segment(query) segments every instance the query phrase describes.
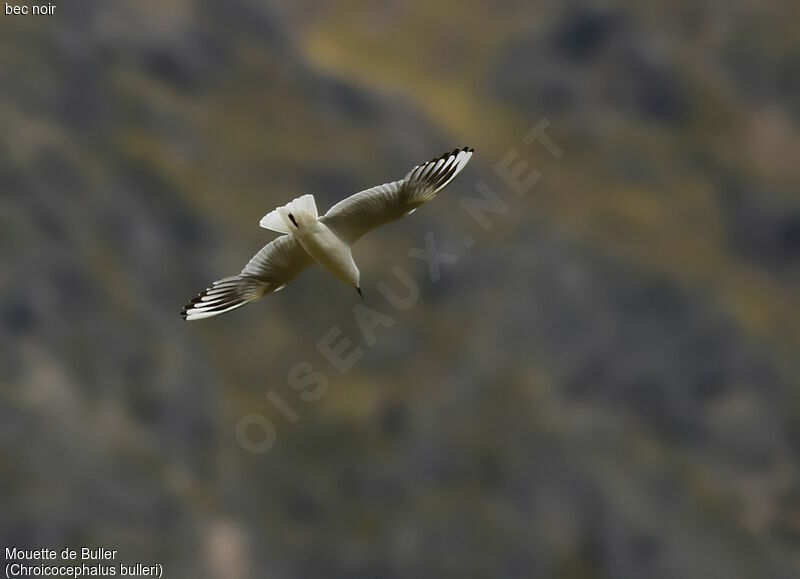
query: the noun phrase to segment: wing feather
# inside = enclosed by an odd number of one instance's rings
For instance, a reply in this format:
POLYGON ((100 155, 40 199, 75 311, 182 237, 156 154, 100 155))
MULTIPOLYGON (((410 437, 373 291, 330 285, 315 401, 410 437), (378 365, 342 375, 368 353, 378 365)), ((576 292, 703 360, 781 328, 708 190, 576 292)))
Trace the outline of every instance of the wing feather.
POLYGON ((195 320, 215 316, 236 309, 260 298, 269 293, 278 291, 301 272, 313 263, 313 259, 302 247, 293 235, 284 235, 267 244, 248 262, 239 275, 225 278, 217 281, 190 301, 180 313, 184 320, 195 320))
POLYGON ((474 152, 470 147, 454 150, 415 167, 401 180, 380 185, 357 193, 335 204, 320 220, 345 242, 352 244, 372 229, 405 216, 432 199, 465 167, 474 152))

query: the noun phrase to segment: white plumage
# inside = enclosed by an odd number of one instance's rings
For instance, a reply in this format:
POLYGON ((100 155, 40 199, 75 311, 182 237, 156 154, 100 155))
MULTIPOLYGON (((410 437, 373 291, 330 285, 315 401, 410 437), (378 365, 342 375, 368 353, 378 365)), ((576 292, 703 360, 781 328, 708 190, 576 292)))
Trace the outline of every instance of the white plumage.
POLYGON ((436 196, 467 164, 474 150, 466 147, 445 154, 415 167, 401 180, 380 185, 357 193, 337 203, 323 216, 319 218, 314 196, 306 194, 270 212, 261 219, 259 226, 283 234, 263 247, 250 261, 239 275, 218 280, 188 303, 180 313, 185 320, 203 319, 233 310, 282 288, 301 272, 316 261, 336 277, 360 291, 360 274, 351 254, 351 246, 366 233, 377 227, 409 214, 436 196))

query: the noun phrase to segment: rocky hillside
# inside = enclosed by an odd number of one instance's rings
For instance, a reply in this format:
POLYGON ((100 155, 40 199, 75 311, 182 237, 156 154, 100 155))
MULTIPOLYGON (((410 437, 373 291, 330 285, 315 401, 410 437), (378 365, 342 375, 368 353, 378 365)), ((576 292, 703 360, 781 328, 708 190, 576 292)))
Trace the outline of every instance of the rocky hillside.
POLYGON ((57 17, 0 17, 0 292, 0 545, 24 547, 100 546, 119 549, 125 561, 161 561, 168 577, 661 577, 790 578, 800 573, 800 196, 800 47, 789 1, 636 3, 538 2, 391 3, 174 0, 157 3, 90 0, 60 5, 57 17), (319 270, 309 270, 283 292, 224 317, 186 324, 177 315, 185 300, 213 280, 236 272, 272 235, 256 226, 261 215, 303 193, 314 193, 322 210, 356 190, 402 176, 415 163, 462 144, 477 148, 475 159, 445 194, 408 219, 373 233, 356 247, 367 305, 391 318, 368 344, 351 312, 358 296, 319 270), (237 439, 237 425, 251 412, 266 417, 275 428, 275 445, 264 454, 249 454, 237 439), (516 196, 496 168, 512 149, 542 176, 526 195, 516 196), (335 327, 365 353, 342 374, 316 346, 335 327), (397 285, 391 267, 401 266, 419 287, 419 301, 402 312, 388 306, 375 284, 397 285), (485 230, 464 210, 461 199, 480 196, 482 181, 508 206, 485 230), (431 231, 439 250, 459 256, 433 279, 425 262, 408 255, 431 231), (297 363, 309 363, 328 383, 320 397, 293 388, 290 373, 297 363), (522 139, 543 118, 561 157, 522 139))

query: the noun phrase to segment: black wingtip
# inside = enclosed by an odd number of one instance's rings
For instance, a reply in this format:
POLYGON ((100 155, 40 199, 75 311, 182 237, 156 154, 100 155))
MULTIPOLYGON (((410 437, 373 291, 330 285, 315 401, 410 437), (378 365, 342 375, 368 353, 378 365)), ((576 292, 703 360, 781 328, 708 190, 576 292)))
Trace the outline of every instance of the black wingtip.
POLYGON ((188 321, 188 310, 192 308, 196 305, 201 302, 203 297, 207 295, 208 289, 207 289, 197 294, 192 298, 189 301, 186 305, 184 305, 180 312, 180 315, 183 321, 188 321))
POLYGON ((461 148, 456 148, 451 151, 446 152, 441 155, 437 157, 432 158, 427 164, 434 163, 441 160, 445 160, 449 158, 457 155, 462 152, 474 153, 474 149, 471 147, 465 146, 461 148))

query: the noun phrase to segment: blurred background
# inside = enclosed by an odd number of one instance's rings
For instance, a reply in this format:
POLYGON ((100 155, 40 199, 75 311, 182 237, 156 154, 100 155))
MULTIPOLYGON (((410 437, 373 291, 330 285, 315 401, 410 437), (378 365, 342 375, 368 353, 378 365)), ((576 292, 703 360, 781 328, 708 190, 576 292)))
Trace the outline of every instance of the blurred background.
POLYGON ((784 578, 800 576, 800 40, 795 2, 746 0, 603 3, 547 1, 276 2, 259 0, 83 0, 58 3, 55 17, 0 16, 0 546, 119 548, 121 561, 161 562, 170 578, 331 577, 784 578), (469 166, 440 197, 410 218, 375 231, 355 249, 369 306, 396 317, 367 348, 350 311, 359 297, 316 267, 284 291, 234 313, 193 324, 179 320, 182 304, 213 280, 236 273, 272 235, 256 226, 262 214, 304 193, 314 193, 321 209, 360 189, 401 177, 415 164, 464 144, 478 151, 469 166), (458 204, 483 179, 510 207, 484 232, 458 204), (514 147, 543 177, 527 195, 517 198, 492 169, 514 147), (420 302, 404 313, 391 310, 374 287, 402 266, 420 286, 420 302), (248 453, 236 439, 236 426, 248 412, 266 416, 276 429, 275 445, 263 454, 248 453), (334 326, 366 352, 350 371, 340 374, 315 346, 334 326), (286 381, 290 368, 306 360, 328 378, 322 399, 307 403, 286 381), (434 284, 423 261, 407 257, 432 230, 440 248, 461 255, 434 284), (565 154, 559 160, 521 138, 541 119, 565 154), (292 424, 266 397, 276 392, 300 418, 292 424), (459 244, 465 234, 476 238, 469 251, 459 244))

